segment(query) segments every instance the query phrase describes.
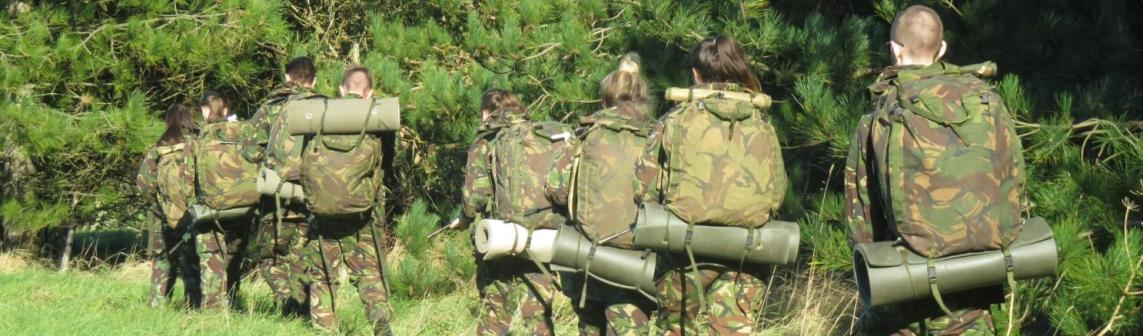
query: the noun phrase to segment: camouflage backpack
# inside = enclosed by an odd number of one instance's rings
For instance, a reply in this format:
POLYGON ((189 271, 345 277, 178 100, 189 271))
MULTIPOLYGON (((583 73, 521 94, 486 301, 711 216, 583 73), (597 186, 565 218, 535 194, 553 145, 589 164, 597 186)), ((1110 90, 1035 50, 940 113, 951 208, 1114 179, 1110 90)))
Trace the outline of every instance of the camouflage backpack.
MULTIPOLYGON (((733 98, 728 94, 718 94, 702 99, 687 99, 663 120, 661 153, 663 165, 662 189, 663 204, 681 219, 695 225, 731 226, 753 228, 761 227, 769 221, 772 214, 780 205, 786 192, 787 182, 779 141, 766 113, 752 103, 753 98, 744 100, 733 98)), ((735 84, 721 84, 724 91, 738 91, 735 84)))
POLYGON ((933 258, 969 252, 1003 249, 1017 237, 1022 227, 1021 205, 1025 182, 1025 173, 1021 142, 1014 128, 1013 121, 999 94, 977 76, 995 73, 995 64, 960 67, 943 62, 921 69, 903 71, 870 87, 876 109, 863 124, 869 124, 867 138, 857 138, 870 144, 877 176, 879 190, 885 202, 881 204, 890 225, 914 252, 933 258))
POLYGON ((383 176, 381 171, 382 143, 377 137, 363 132, 359 135, 330 135, 318 134, 308 141, 302 154, 301 175, 301 183, 307 195, 306 204, 312 213, 322 215, 337 215, 362 213, 373 209, 380 195, 383 176))
POLYGON ((184 143, 168 146, 160 146, 153 149, 155 162, 154 181, 154 194, 155 200, 161 211, 167 224, 174 228, 186 213, 190 202, 194 194, 193 171, 186 161, 189 157, 188 148, 184 143))
POLYGON ((532 229, 555 229, 566 220, 554 211, 551 201, 547 198, 545 187, 546 177, 555 159, 561 152, 569 150, 572 130, 569 126, 555 122, 531 122, 520 120, 509 123, 498 131, 491 144, 492 150, 490 156, 493 190, 494 188, 493 213, 504 220, 519 224, 532 229))
POLYGON ((256 180, 259 166, 250 162, 243 156, 241 143, 246 130, 247 124, 236 122, 219 122, 204 126, 200 135, 193 143, 194 166, 197 188, 197 199, 202 204, 216 210, 223 210, 255 206, 259 202, 260 195, 256 189, 256 180))
POLYGON ((568 209, 573 221, 587 237, 595 243, 629 249, 633 247, 633 238, 630 229, 638 210, 637 205, 633 202, 635 191, 631 184, 634 179, 635 162, 645 147, 650 126, 646 120, 642 122, 617 116, 609 110, 585 119, 582 123, 590 125, 578 144, 572 165, 568 209))
POLYGON ((265 162, 268 167, 276 171, 284 182, 296 182, 300 180, 302 159, 301 157, 304 144, 304 136, 290 134, 287 125, 286 107, 291 101, 307 99, 324 98, 324 96, 313 92, 303 91, 304 92, 291 95, 280 105, 271 105, 264 108, 272 110, 268 117, 271 122, 265 157, 265 162))

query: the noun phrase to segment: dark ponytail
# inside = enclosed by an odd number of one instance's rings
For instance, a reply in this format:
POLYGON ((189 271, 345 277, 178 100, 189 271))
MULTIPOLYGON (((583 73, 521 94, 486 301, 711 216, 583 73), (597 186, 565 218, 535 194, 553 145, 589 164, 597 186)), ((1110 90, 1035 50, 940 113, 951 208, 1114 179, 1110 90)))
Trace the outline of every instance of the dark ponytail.
POLYGON ((712 83, 721 82, 730 83, 735 83, 746 89, 757 92, 761 92, 759 80, 747 63, 744 52, 737 42, 731 37, 719 35, 705 39, 698 44, 692 51, 690 55, 691 67, 697 71, 704 83, 712 83))

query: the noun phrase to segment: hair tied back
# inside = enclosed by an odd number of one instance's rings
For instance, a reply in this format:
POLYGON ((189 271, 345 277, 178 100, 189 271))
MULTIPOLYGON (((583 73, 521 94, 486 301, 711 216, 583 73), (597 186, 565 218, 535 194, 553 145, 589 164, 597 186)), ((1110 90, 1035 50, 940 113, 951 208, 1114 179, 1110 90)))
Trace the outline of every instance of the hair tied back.
POLYGON ((638 74, 640 70, 640 65, 641 61, 640 57, 637 53, 633 52, 629 52, 623 56, 620 60, 619 65, 617 71, 627 73, 634 74, 638 74))

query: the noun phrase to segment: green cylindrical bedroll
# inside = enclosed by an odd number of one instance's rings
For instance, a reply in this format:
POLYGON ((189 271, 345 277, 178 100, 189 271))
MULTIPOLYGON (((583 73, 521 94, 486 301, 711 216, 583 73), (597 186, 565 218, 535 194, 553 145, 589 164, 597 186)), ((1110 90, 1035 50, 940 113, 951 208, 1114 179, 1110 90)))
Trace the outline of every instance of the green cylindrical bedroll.
POLYGON ((255 207, 244 207, 222 210, 216 210, 201 204, 192 204, 187 215, 190 216, 192 222, 196 224, 200 223, 218 221, 226 221, 252 217, 255 213, 255 207))
POLYGON ((291 101, 284 106, 287 120, 287 127, 292 135, 310 135, 317 134, 320 128, 323 134, 340 135, 368 133, 375 133, 398 130, 400 126, 400 111, 398 98, 393 97, 367 99, 355 98, 318 99, 298 100, 291 101))
POLYGON ((287 182, 283 182, 277 172, 271 169, 263 168, 256 181, 256 188, 259 193, 265 196, 275 196, 292 203, 296 204, 300 204, 305 201, 305 195, 302 187, 298 184, 287 182))
POLYGON ((586 271, 592 277, 616 287, 636 290, 653 298, 656 291, 654 276, 657 260, 656 254, 648 251, 629 250, 605 246, 596 246, 593 255, 591 241, 570 226, 565 225, 560 227, 556 237, 552 257, 551 264, 581 272, 586 271))
MULTIPOLYGON (((782 265, 790 263, 796 259, 800 240, 800 231, 797 223, 773 220, 761 227, 753 230, 745 228, 701 225, 694 225, 691 246, 695 255, 737 262, 743 260, 749 263, 782 265)), ((685 252, 688 224, 676 216, 661 204, 645 203, 639 212, 634 229, 634 247, 679 253, 685 252)))
POLYGON ((729 99, 748 102, 758 108, 765 109, 771 107, 772 101, 771 96, 761 93, 751 93, 731 91, 726 91, 707 89, 677 88, 668 88, 665 93, 667 101, 682 102, 687 102, 692 100, 709 99, 729 99))
MULTIPOLYGON (((928 267, 928 259, 892 241, 856 244, 854 251, 854 267, 856 280, 861 298, 867 305, 875 306, 922 299, 932 297, 928 267)), ((995 250, 944 257, 935 260, 935 278, 941 295, 1005 283, 1007 279, 1005 256, 1001 250, 995 250)), ((1057 270, 1058 262, 1057 248, 1049 225, 1041 218, 1036 217, 1025 222, 1022 232, 1009 248, 1012 259, 1013 272, 1017 280, 1054 276, 1057 270)))

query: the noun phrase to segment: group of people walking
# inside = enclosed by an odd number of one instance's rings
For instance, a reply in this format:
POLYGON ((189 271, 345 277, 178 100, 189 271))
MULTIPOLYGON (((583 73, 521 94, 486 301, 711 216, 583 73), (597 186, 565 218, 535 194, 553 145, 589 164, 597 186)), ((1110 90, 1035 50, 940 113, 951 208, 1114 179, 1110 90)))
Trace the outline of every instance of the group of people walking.
MULTIPOLYGON (((600 83, 601 110, 580 119, 578 127, 531 119, 519 97, 504 89, 487 89, 481 98, 480 127, 469 153, 462 196, 463 216, 447 226, 458 229, 492 219, 518 226, 528 236, 524 245, 541 244, 539 230, 572 231, 590 244, 586 267, 557 268, 526 253, 494 258, 477 251, 477 281, 481 302, 477 335, 553 334, 552 299, 561 292, 572 299, 582 335, 711 334, 750 334, 760 330, 768 266, 747 257, 751 250, 768 248, 752 238, 771 221, 789 190, 780 145, 766 111, 770 104, 740 45, 729 36, 702 39, 690 52, 692 82, 689 89, 668 89, 667 99, 677 105, 656 121, 650 83, 641 75, 639 55, 629 52, 600 83), (592 271, 592 258, 605 249, 638 251, 655 266, 652 291, 614 283, 592 271), (684 249, 665 252, 643 247, 634 225, 649 208, 660 204, 681 224, 684 249), (741 252, 710 254, 696 245, 705 226, 740 229, 746 246, 724 246, 741 252)), ((204 307, 226 307, 233 299, 240 251, 251 251, 286 314, 307 313, 318 327, 336 332, 335 297, 339 267, 347 266, 377 334, 391 334, 384 272, 382 154, 385 144, 375 133, 298 135, 285 133, 286 105, 303 100, 330 99, 314 91, 315 71, 311 60, 303 57, 286 64, 286 85, 272 92, 249 122, 227 121, 228 105, 214 92, 204 94, 200 105, 205 125, 196 125, 189 109, 176 105, 167 112, 167 129, 141 168, 140 185, 155 198, 155 212, 164 225, 152 232, 151 251, 155 254, 151 302, 160 305, 168 296, 177 273, 187 274, 187 288, 201 288, 192 303, 204 307), (212 159, 222 171, 254 164, 259 172, 276 174, 281 180, 272 196, 262 196, 248 216, 233 220, 189 220, 212 180, 203 170, 212 159), (341 211, 329 211, 323 193, 352 193, 369 202, 341 211), (357 176, 368 184, 362 190, 328 180, 326 174, 357 176), (305 202, 286 195, 291 183, 301 186, 305 202), (356 164, 366 168, 343 174, 356 164)), ((874 105, 856 132, 846 171, 847 219, 855 244, 897 240, 903 258, 908 251, 930 258, 1005 248, 1019 232, 1023 195, 1023 162, 1018 138, 1011 137, 1008 112, 979 75, 939 61, 946 50, 939 16, 926 6, 913 6, 899 13, 892 26, 890 50, 895 60, 870 87, 874 105)), ((990 333, 995 330, 987 308, 996 297, 973 300, 981 294, 947 293, 942 301, 934 283, 935 301, 868 309, 859 322, 860 333, 935 334, 990 333)), ((373 84, 368 70, 356 67, 344 71, 339 94, 350 99, 371 99, 373 84)))

